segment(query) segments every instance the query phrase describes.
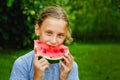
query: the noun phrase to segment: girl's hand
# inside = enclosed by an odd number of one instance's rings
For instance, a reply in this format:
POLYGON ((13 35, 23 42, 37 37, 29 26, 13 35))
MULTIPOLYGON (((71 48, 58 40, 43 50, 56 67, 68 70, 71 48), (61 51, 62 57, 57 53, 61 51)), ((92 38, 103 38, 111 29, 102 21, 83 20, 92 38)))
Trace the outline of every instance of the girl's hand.
POLYGON ((60 61, 61 66, 60 71, 60 80, 66 80, 69 74, 72 69, 73 61, 74 60, 72 55, 69 53, 70 54, 66 55, 63 57, 64 61, 60 61))
POLYGON ((44 74, 45 69, 49 68, 50 65, 48 61, 44 58, 40 57, 40 55, 39 54, 35 54, 34 59, 34 63, 33 61, 34 65, 34 75, 33 80, 43 80, 44 74), (41 58, 41 59, 40 60, 40 58, 41 58))

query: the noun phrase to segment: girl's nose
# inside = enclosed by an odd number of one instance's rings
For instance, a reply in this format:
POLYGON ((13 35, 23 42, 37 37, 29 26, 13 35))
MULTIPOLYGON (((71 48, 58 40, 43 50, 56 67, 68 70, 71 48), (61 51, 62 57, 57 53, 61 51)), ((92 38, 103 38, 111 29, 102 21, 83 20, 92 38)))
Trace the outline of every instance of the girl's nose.
POLYGON ((52 45, 55 46, 57 45, 57 37, 52 37, 51 42, 52 45))

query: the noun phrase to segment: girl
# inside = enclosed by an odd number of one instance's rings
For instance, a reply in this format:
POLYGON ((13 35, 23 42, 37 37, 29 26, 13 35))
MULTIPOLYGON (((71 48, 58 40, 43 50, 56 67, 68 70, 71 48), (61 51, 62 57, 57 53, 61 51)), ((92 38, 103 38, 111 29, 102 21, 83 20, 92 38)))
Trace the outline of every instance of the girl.
MULTIPOLYGON (((11 73, 10 80, 79 80, 78 75, 78 67, 76 63, 73 59, 72 55, 70 53, 67 55, 63 57, 64 61, 60 61, 60 63, 57 63, 51 64, 44 58, 40 58, 42 59, 38 60, 39 54, 35 54, 33 50, 25 55, 18 58, 15 62, 13 66, 12 72, 11 73)), ((61 7, 55 6, 51 6, 53 7, 49 7, 44 10, 43 11, 40 15, 40 16, 35 26, 35 32, 37 36, 38 36, 40 41, 44 43, 52 46, 56 46, 65 42, 68 43, 70 43, 72 40, 71 33, 69 25, 69 22, 65 12, 61 7)))

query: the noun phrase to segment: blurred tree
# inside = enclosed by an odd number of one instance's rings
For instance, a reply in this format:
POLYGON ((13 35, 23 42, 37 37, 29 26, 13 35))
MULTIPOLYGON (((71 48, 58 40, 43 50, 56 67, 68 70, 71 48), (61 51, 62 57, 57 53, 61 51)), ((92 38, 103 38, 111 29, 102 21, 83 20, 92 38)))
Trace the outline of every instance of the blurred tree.
POLYGON ((80 42, 78 41, 87 42, 91 42, 106 41, 106 40, 111 42, 120 41, 120 26, 119 28, 120 22, 120 1, 118 0, 73 0, 75 1, 69 0, 2 0, 4 1, 0 2, 0 14, 1 12, 0 19, 0 26, 1 24, 0 33, 0 46, 3 47, 8 47, 22 48, 30 46, 34 45, 33 44, 33 39, 35 39, 34 29, 34 25, 37 17, 39 13, 44 7, 52 5, 59 5, 63 7, 66 11, 70 20, 70 24, 73 31, 73 36, 75 41, 80 42))
POLYGON ((81 0, 74 2, 70 1, 72 2, 69 1, 70 6, 72 6, 70 10, 70 14, 71 12, 73 17, 74 15, 74 20, 71 21, 73 21, 72 23, 74 28, 73 29, 73 36, 76 42, 77 41, 86 41, 84 42, 92 41, 90 42, 106 41, 106 40, 110 42, 113 41, 115 42, 120 41, 120 35, 117 34, 120 34, 120 29, 117 28, 119 28, 120 16, 120 12, 119 8, 120 9, 119 5, 120 1, 116 0, 99 0, 95 1, 91 0, 81 0))
POLYGON ((9 47, 7 46, 12 47, 18 47, 16 48, 23 46, 24 39, 27 35, 28 37, 28 28, 25 24, 26 20, 25 22, 27 16, 22 14, 22 9, 20 8, 21 4, 20 0, 15 1, 10 3, 9 1, 8 4, 6 0, 2 0, 4 1, 0 3, 0 11, 1 15, 0 16, 0 26, 1 24, 0 33, 0 46, 9 47))

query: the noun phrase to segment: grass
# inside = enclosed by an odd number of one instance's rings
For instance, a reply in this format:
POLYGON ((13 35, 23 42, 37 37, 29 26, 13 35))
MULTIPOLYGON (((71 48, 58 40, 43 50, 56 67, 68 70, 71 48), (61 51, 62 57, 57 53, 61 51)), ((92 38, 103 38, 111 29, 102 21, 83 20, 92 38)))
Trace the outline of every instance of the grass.
MULTIPOLYGON (((79 76, 81 80, 119 80, 120 78, 120 62, 119 64, 120 58, 120 44, 73 44, 69 46, 70 51, 72 55, 73 55, 75 60, 78 64, 79 68, 79 76)), ((4 50, 6 51, 0 50, 0 80, 9 80, 9 78, 12 66, 15 59, 24 54, 30 51, 30 49, 26 49, 28 50, 4 50)))
POLYGON ((24 54, 28 52, 29 51, 31 50, 19 50, 21 51, 15 50, 3 50, 5 51, 1 50, 0 51, 0 80, 9 80, 10 75, 13 64, 15 60, 15 59, 24 54))

